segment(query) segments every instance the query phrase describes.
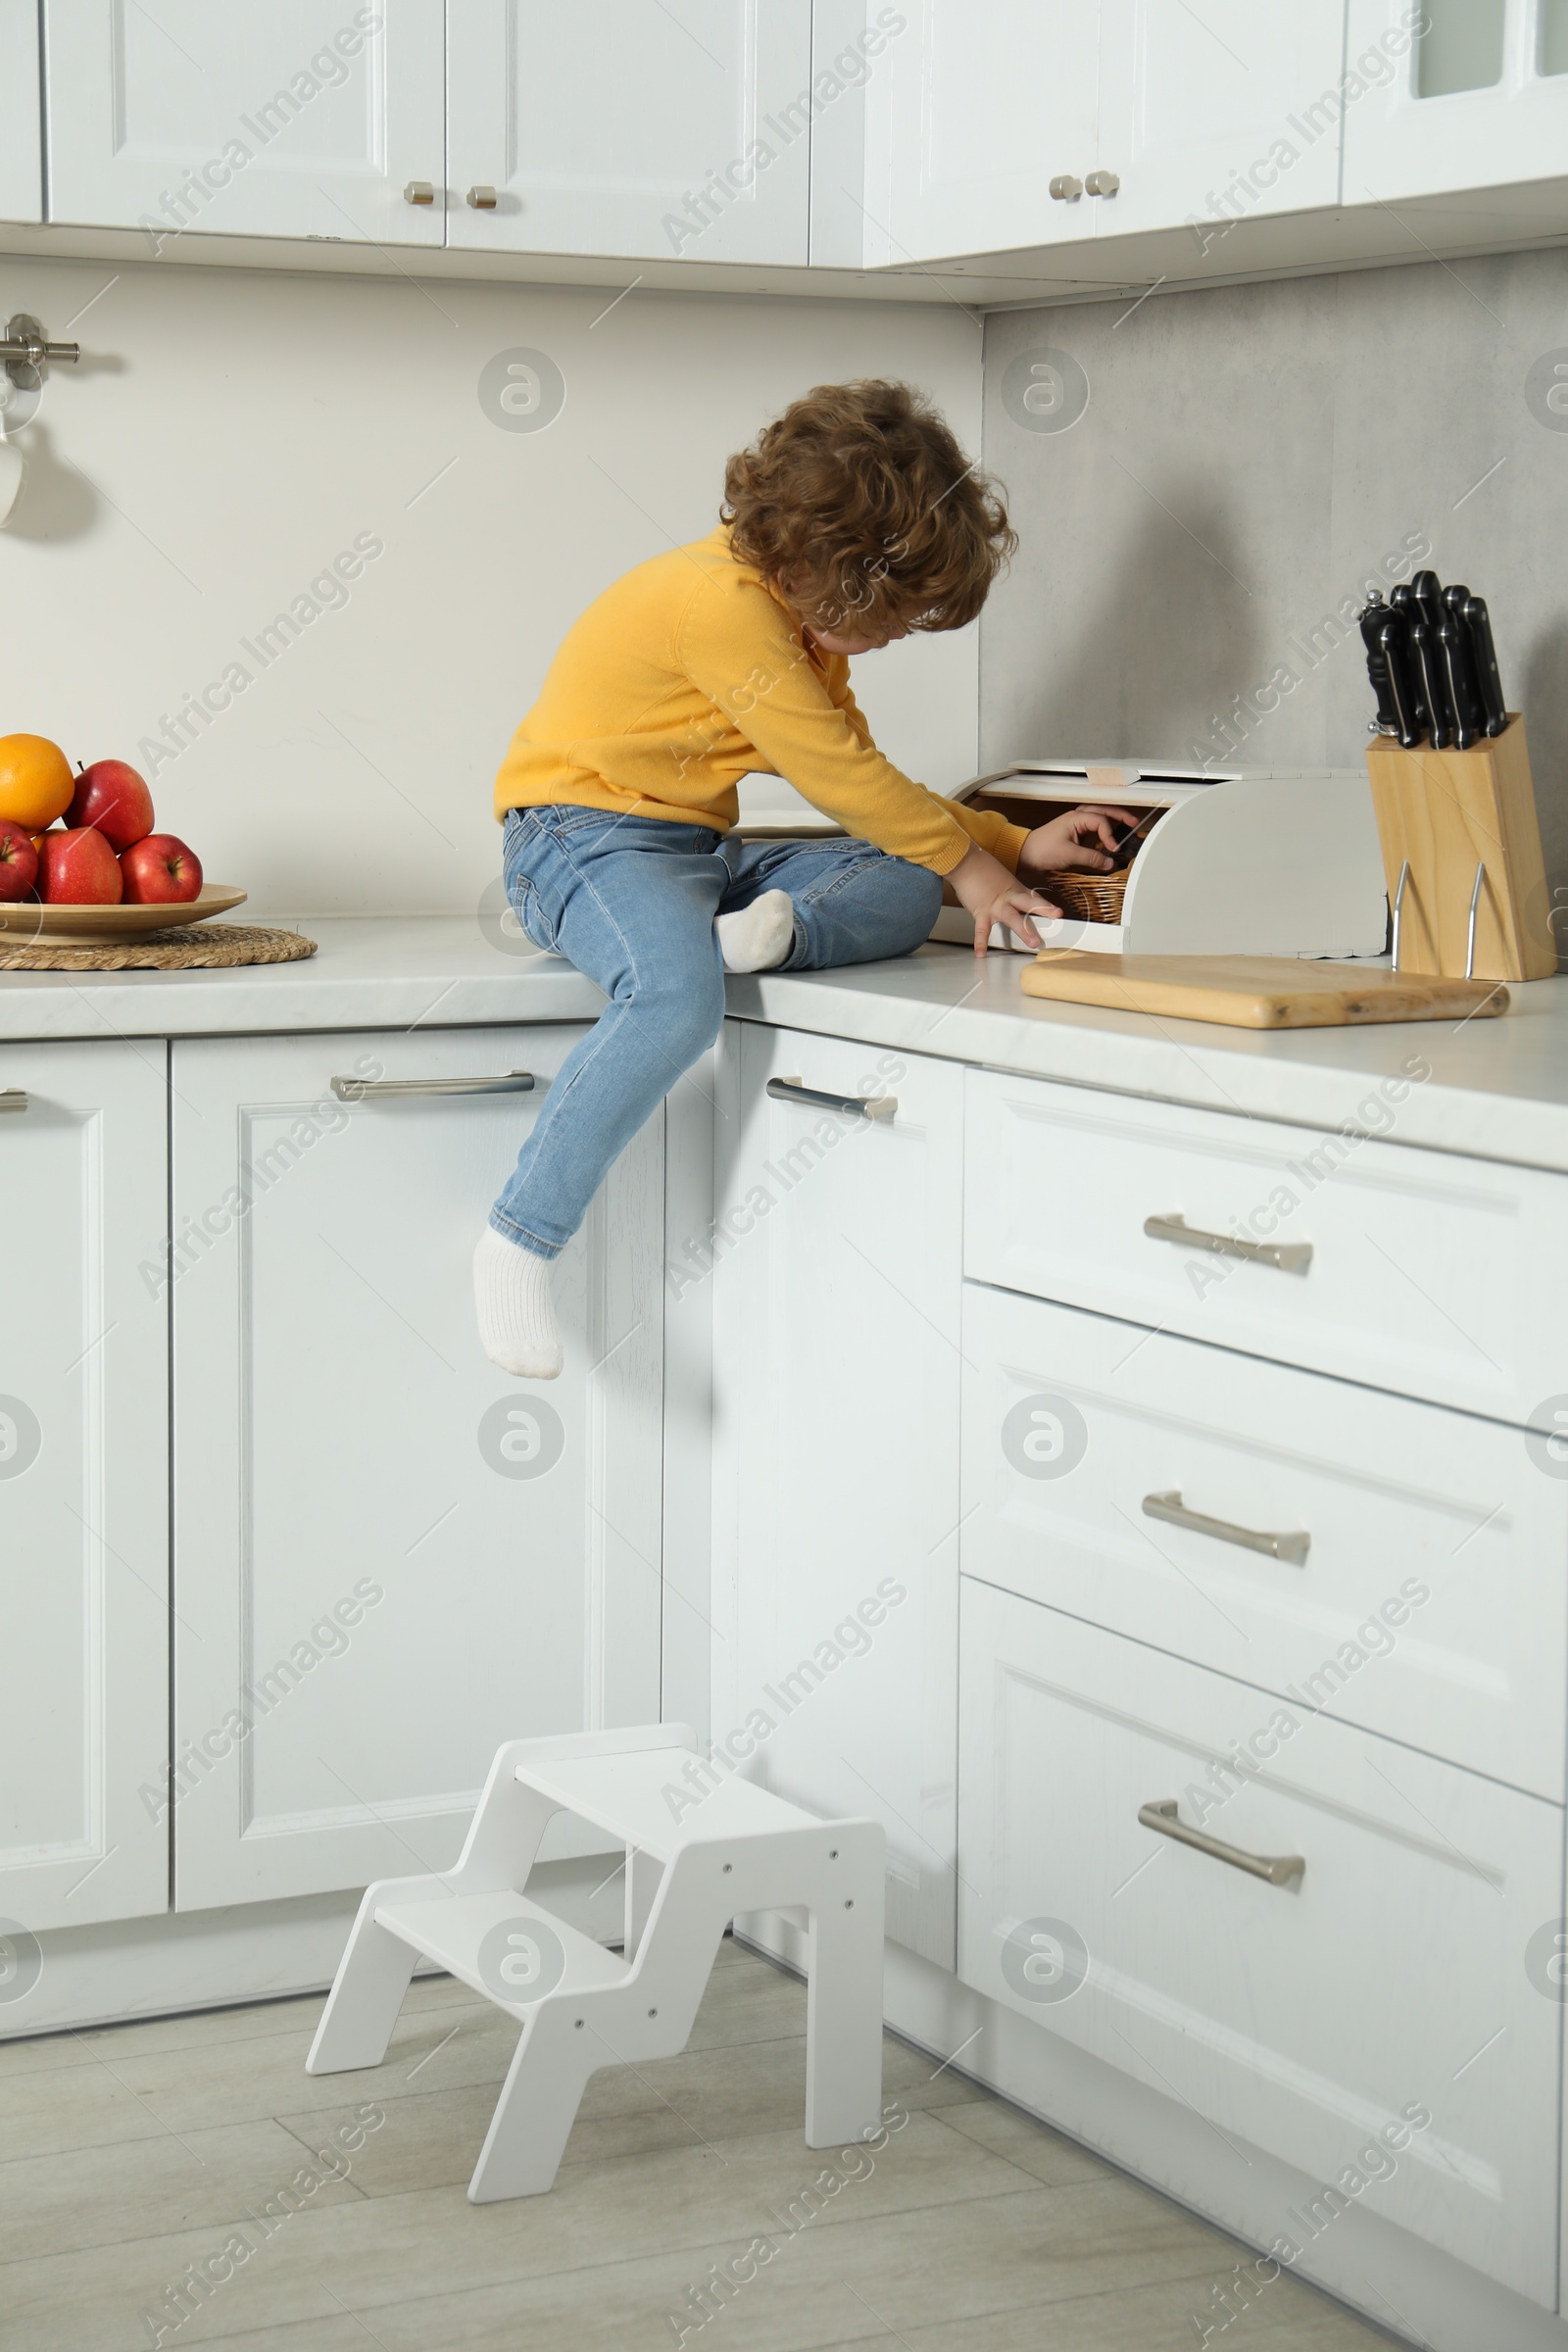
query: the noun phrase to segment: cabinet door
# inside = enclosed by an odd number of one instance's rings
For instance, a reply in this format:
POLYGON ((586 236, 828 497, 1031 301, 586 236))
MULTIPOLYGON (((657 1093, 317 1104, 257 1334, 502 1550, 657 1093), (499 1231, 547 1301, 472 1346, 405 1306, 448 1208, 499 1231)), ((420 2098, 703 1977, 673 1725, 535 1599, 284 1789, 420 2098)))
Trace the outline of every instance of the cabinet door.
POLYGON ((1562 1910, 1562 1810, 1366 1733, 1270 1700, 1235 1682, 963 1579, 960 1974, 965 1982, 1196 2112, 1224 2137, 1266 2149, 1321 2183, 1278 2224, 1298 2249, 1356 2202, 1549 2308, 1555 2297, 1556 2140, 1562 2009, 1549 1984, 1562 1910), (1177 1841, 1139 1816, 1174 1804, 1178 1823, 1221 1845, 1232 1859, 1177 1841), (1254 1874, 1238 1857, 1305 1865, 1282 1884, 1254 1874))
POLYGON ((1120 179, 1119 191, 1097 205, 1098 236, 1175 226, 1190 220, 1206 230, 1254 216, 1335 205, 1339 188, 1342 56, 1347 0, 1293 0, 1289 8, 1258 9, 1254 0, 1208 0, 1198 10, 1179 0, 1102 0, 1100 158, 1120 179))
POLYGON ((810 0, 685 0, 673 10, 643 0, 597 0, 590 38, 577 12, 549 0, 464 0, 449 10, 451 244, 473 249, 805 265, 807 259, 809 124, 820 103, 811 80, 810 0), (475 188, 494 198, 481 209, 470 198, 475 188))
POLYGON ((185 230, 436 246, 444 241, 443 0, 270 0, 267 7, 215 8, 209 0, 161 0, 153 12, 129 0, 43 0, 51 220, 140 227, 163 239, 185 230), (405 186, 423 179, 435 192, 427 207, 405 201, 405 186))
POLYGON ((35 223, 41 219, 39 57, 34 0, 0 0, 0 220, 35 223))
POLYGON ((1076 201, 1053 200, 1049 182, 1059 174, 1085 179, 1098 161, 1100 0, 902 0, 872 20, 889 30, 886 52, 874 63, 866 88, 866 263, 869 267, 1013 248, 1072 243, 1094 235, 1100 201, 1085 194, 1076 201))
POLYGON ((164 1912, 168 1898, 168 1835, 155 1788, 168 1708, 167 1312, 157 1282, 156 1242, 167 1215, 166 1050, 161 1043, 0 1045, 0 1230, 8 1240, 0 1348, 0 1917, 29 1932, 164 1912))
POLYGON ((960 1188, 961 1073, 956 1065, 850 1042, 736 1024, 724 1033, 728 1092, 719 1096, 718 1215, 711 1245, 692 1242, 671 1268, 672 1286, 703 1280, 714 1264, 716 1634, 713 1724, 719 1758, 820 1816, 876 1816, 888 1834, 888 1935, 949 1968, 954 1962, 954 1898, 959 1262, 955 1230, 960 1188), (892 1095, 895 1114, 869 1119, 768 1094, 769 1081, 848 1096, 892 1095))
POLYGON ((1398 0, 1349 0, 1348 61, 1363 84, 1346 110, 1344 196, 1348 205, 1561 176, 1568 148, 1568 9, 1563 0, 1424 0, 1425 33, 1411 45, 1407 28, 1413 13, 1398 0), (1386 75, 1374 63, 1380 50, 1397 61, 1386 75))
POLYGON ((662 1116, 624 1152, 555 1276, 567 1366, 556 1383, 519 1384, 485 1361, 474 1333, 470 1258, 485 1216, 578 1029, 547 1027, 182 1043, 174 1049, 175 1743, 176 1896, 180 1909, 335 1888, 452 1861, 492 1753, 505 1739, 659 1719, 662 1116), (442 1083, 521 1070, 536 1074, 533 1093, 423 1092, 339 1102, 334 1076, 442 1083))

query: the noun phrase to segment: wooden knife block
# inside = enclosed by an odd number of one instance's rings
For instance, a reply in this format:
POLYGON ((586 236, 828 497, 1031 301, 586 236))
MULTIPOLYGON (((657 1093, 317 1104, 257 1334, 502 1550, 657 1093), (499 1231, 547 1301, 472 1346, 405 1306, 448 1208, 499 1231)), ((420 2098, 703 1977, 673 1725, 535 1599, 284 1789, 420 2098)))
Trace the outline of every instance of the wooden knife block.
POLYGON ((1465 750, 1403 749, 1385 736, 1368 744, 1366 757, 1391 907, 1398 896, 1401 873, 1407 870, 1397 926, 1398 967, 1403 972, 1455 977, 1466 972, 1471 906, 1478 866, 1485 870, 1476 906, 1473 976, 1498 981, 1546 977, 1557 970, 1557 947, 1552 927, 1523 717, 1512 713, 1503 734, 1465 750))

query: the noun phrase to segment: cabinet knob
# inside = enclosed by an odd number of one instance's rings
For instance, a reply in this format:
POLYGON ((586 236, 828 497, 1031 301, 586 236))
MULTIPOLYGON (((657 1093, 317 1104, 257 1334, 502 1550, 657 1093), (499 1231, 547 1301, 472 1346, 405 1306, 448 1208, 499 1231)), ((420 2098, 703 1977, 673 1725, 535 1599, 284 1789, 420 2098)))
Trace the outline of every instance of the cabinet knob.
POLYGON ((405 202, 413 206, 432 206, 436 197, 433 183, 422 180, 412 180, 407 183, 403 192, 405 202))
POLYGON ((494 210, 497 205, 497 192, 494 186, 481 184, 472 186, 467 190, 466 201, 469 207, 476 210, 494 210))
POLYGON ((1085 183, 1088 193, 1093 196, 1111 197, 1118 192, 1120 184, 1119 176, 1114 172, 1103 170, 1097 170, 1089 174, 1085 183))
POLYGON ((1063 174, 1053 177, 1049 184, 1049 193, 1054 200, 1070 202, 1079 200, 1084 192, 1084 183, 1073 175, 1063 174))

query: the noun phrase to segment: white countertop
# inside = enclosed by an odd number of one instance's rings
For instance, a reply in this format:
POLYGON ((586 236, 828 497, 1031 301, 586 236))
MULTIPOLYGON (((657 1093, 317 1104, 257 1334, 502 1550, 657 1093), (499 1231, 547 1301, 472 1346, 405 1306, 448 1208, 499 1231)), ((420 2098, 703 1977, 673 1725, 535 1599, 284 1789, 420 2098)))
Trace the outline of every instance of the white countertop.
MULTIPOLYGON (((994 954, 978 971, 966 950, 931 946, 905 959, 825 973, 738 976, 727 984, 731 1014, 1090 1086, 1322 1128, 1365 1124, 1356 1114, 1371 1086, 1418 1054, 1432 1069, 1398 1107, 1397 1141, 1568 1173, 1568 975, 1513 988, 1504 1017, 1266 1033, 1058 1004, 1022 997, 1020 956, 994 954)), ((0 1086, 5 1085, 5 1041, 434 1027, 591 1019, 603 1005, 601 991, 558 958, 491 943, 470 917, 300 919, 319 953, 301 963, 204 972, 101 974, 0 973, 0 1086)))

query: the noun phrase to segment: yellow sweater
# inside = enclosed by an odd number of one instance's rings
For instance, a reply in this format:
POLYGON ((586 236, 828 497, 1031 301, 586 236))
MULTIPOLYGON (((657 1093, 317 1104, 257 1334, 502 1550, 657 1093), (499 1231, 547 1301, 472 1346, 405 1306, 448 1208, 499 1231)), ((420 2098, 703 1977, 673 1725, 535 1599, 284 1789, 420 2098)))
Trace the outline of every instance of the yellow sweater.
POLYGON ((732 555, 726 526, 703 540, 656 557, 618 579, 575 621, 552 662, 538 700, 517 730, 496 782, 495 809, 559 803, 708 826, 721 835, 738 821, 737 778, 750 771, 776 772, 850 834, 942 875, 952 870, 975 840, 1014 871, 1026 832, 993 812, 974 811, 939 797, 902 772, 877 750, 849 687, 849 660, 804 644, 795 617, 758 570, 732 555))

